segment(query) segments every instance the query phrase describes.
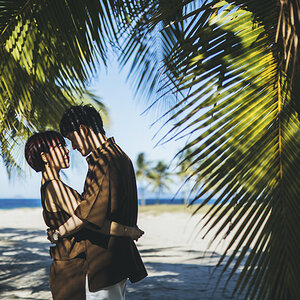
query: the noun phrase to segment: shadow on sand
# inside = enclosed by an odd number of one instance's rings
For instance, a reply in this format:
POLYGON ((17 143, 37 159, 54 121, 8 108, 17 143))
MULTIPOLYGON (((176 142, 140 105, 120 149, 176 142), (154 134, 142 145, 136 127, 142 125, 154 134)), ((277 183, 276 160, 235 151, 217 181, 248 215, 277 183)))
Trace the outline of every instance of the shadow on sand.
POLYGON ((0 230, 0 298, 3 299, 51 299, 48 281, 49 268, 51 263, 51 259, 49 255, 49 244, 47 240, 45 231, 41 230, 33 230, 31 231, 13 228, 5 228, 0 230))
MULTIPOLYGON (((202 264, 201 260, 210 256, 213 262, 219 258, 218 254, 214 253, 205 253, 198 251, 181 251, 181 257, 183 261, 186 256, 186 263, 181 264, 175 263, 163 263, 156 261, 168 257, 168 252, 173 247, 149 248, 141 249, 141 254, 145 259, 149 276, 140 282, 132 284, 129 282, 127 286, 126 300, 163 300, 167 299, 174 300, 178 299, 191 300, 196 300, 203 299, 207 300, 242 299, 237 297, 233 298, 232 293, 236 279, 235 276, 225 290, 223 287, 225 281, 220 283, 219 288, 215 290, 216 283, 221 270, 215 270, 213 265, 202 264), (190 260, 189 255, 192 253, 193 260, 190 260), (154 262, 150 262, 152 258, 154 262)), ((51 259, 49 255, 49 244, 47 240, 45 231, 39 230, 25 230, 13 228, 5 228, 0 230, 0 299, 7 300, 20 299, 24 300, 27 299, 42 300, 51 299, 48 282, 49 267, 51 263, 51 259)))
POLYGON ((140 282, 132 284, 129 281, 127 288, 126 300, 145 300, 149 299, 170 300, 168 299, 177 300, 211 300, 242 299, 241 294, 234 297, 232 295, 238 275, 233 276, 225 288, 225 283, 231 269, 226 270, 217 288, 215 288, 222 270, 222 266, 219 268, 214 268, 221 255, 214 252, 190 251, 181 251, 181 257, 180 261, 186 262, 181 264, 175 263, 170 263, 148 262, 154 258, 157 262, 157 258, 171 257, 165 252, 173 249, 171 247, 165 248, 152 248, 141 250, 141 256, 148 259, 146 265, 149 276, 140 282))

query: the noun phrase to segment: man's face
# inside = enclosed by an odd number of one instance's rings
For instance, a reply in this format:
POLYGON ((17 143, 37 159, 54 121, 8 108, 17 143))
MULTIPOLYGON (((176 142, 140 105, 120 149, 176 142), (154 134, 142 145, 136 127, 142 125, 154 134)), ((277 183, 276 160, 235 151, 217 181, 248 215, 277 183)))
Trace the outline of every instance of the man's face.
POLYGON ((86 134, 82 129, 82 127, 78 133, 78 131, 74 131, 68 134, 67 137, 71 142, 72 144, 72 148, 80 152, 82 156, 86 156, 91 152, 91 148, 86 134))

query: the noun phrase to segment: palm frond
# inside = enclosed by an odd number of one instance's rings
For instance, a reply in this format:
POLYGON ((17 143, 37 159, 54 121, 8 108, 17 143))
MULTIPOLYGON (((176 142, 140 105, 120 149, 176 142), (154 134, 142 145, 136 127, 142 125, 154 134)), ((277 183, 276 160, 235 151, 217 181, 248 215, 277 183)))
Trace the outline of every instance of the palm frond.
MULTIPOLYGON (((166 137, 172 138, 188 135, 191 141, 181 150, 193 149, 192 164, 200 163, 194 175, 206 178, 205 184, 201 187, 195 200, 206 197, 199 209, 209 201, 214 200, 214 204, 206 216, 207 232, 218 225, 217 239, 228 235, 228 229, 233 232, 229 245, 219 263, 225 262, 226 254, 231 253, 224 266, 224 271, 232 265, 232 271, 229 278, 242 266, 243 270, 237 283, 236 290, 240 292, 246 288, 249 299, 296 299, 300 292, 297 280, 300 274, 300 262, 296 253, 300 250, 299 237, 299 213, 300 206, 298 200, 300 189, 299 175, 300 151, 300 126, 295 103, 299 96, 299 88, 291 90, 292 72, 283 65, 284 51, 279 42, 275 44, 279 10, 270 10, 269 2, 247 1, 212 1, 209 5, 183 16, 190 22, 184 33, 184 37, 171 53, 169 58, 166 77, 173 78, 169 86, 172 92, 174 82, 185 97, 170 109, 171 117, 167 120, 175 124, 166 137)), ((299 78, 299 68, 296 69, 295 78, 299 78)))
MULTIPOLYGON (((182 32, 182 24, 174 21, 182 16, 183 0, 161 1, 143 1, 142 7, 131 7, 131 13, 128 11, 130 18, 130 22, 124 23, 120 32, 120 39, 121 51, 120 60, 122 67, 129 63, 131 66, 129 78, 132 81, 134 89, 142 95, 146 95, 150 98, 157 97, 162 97, 166 103, 164 107, 169 107, 170 103, 176 102, 176 96, 169 94, 166 97, 158 92, 164 84, 164 80, 162 76, 164 66, 163 62, 168 56, 170 52, 181 36, 182 32)), ((158 104, 162 106, 161 100, 158 104)))
POLYGON ((29 0, 25 1, 0 1, 0 119, 2 150, 2 156, 6 164, 11 167, 17 165, 13 160, 12 149, 17 149, 16 144, 27 137, 30 131, 44 130, 52 124, 52 128, 57 128, 60 117, 65 109, 76 102, 86 90, 86 82, 95 70, 97 64, 100 58, 105 65, 108 41, 115 36, 115 21, 111 16, 113 1, 38 1, 29 0))

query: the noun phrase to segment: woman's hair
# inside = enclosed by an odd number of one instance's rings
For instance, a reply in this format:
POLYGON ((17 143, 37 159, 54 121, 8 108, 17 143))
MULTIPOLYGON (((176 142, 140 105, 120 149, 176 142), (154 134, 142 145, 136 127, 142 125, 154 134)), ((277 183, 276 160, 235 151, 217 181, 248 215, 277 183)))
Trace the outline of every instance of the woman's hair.
POLYGON ((41 156, 41 152, 48 153, 50 148, 60 144, 65 145, 65 141, 63 137, 59 132, 55 131, 44 131, 46 132, 41 132, 33 134, 27 141, 25 147, 25 158, 28 164, 37 172, 42 171, 44 168, 45 164, 41 156))
POLYGON ((60 122, 60 130, 61 134, 65 137, 70 133, 75 131, 79 131, 81 125, 85 125, 90 128, 96 133, 106 134, 103 127, 103 122, 101 117, 99 113, 95 108, 90 105, 80 105, 76 106, 73 106, 67 109, 64 113, 60 122))

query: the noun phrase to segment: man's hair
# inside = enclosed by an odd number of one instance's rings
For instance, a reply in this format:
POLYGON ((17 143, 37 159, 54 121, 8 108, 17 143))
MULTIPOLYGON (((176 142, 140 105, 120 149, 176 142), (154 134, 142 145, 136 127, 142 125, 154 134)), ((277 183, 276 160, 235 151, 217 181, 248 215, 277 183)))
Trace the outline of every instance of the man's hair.
POLYGON ((90 105, 79 105, 77 106, 73 106, 67 109, 64 113, 60 122, 60 130, 61 134, 65 137, 70 133, 75 131, 79 131, 81 125, 85 125, 91 129, 96 133, 100 133, 105 135, 105 131, 104 131, 102 119, 99 113, 95 108, 90 105))
POLYGON ((41 156, 41 152, 48 153, 51 147, 55 147, 57 145, 66 145, 65 141, 63 137, 59 132, 55 131, 46 131, 44 132, 36 133, 31 136, 27 141, 25 147, 25 158, 28 164, 37 172, 44 170, 45 164, 41 156))

